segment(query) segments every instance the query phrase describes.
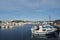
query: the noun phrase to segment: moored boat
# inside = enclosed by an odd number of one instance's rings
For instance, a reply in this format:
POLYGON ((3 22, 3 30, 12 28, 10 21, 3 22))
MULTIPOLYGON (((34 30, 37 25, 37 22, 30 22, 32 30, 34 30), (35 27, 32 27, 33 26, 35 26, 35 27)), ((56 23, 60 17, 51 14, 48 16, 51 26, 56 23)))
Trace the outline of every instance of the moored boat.
POLYGON ((46 34, 50 34, 58 30, 52 26, 48 25, 39 25, 37 26, 33 26, 31 29, 32 34, 37 34, 41 35, 46 34))

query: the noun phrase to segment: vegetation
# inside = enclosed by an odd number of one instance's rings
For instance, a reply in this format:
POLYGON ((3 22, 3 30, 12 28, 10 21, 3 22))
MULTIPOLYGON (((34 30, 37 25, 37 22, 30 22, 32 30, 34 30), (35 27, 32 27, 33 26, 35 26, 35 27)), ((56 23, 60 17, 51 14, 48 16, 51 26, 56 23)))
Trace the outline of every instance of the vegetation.
POLYGON ((60 20, 56 20, 53 22, 60 22, 60 20))
POLYGON ((18 23, 21 22, 25 22, 22 20, 14 20, 12 22, 18 23))
POLYGON ((60 25, 60 20, 56 20, 53 22, 60 25))
POLYGON ((2 22, 1 20, 0 23, 2 22))

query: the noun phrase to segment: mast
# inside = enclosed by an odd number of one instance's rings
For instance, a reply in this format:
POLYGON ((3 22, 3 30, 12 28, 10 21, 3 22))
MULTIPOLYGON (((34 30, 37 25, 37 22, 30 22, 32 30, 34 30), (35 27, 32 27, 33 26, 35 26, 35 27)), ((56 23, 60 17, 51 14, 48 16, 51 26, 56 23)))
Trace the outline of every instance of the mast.
POLYGON ((49 16, 49 22, 51 22, 51 16, 49 16))
POLYGON ((48 23, 51 23, 51 16, 49 16, 49 20, 48 23))

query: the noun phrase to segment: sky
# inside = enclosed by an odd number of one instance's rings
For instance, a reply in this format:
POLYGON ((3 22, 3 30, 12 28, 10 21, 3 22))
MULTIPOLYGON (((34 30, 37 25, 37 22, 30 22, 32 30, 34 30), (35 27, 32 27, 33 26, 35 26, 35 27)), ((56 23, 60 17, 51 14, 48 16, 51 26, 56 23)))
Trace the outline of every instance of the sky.
POLYGON ((48 20, 50 15, 51 19, 51 20, 55 20, 60 19, 60 0, 0 0, 0 20, 24 20, 37 21, 48 20))

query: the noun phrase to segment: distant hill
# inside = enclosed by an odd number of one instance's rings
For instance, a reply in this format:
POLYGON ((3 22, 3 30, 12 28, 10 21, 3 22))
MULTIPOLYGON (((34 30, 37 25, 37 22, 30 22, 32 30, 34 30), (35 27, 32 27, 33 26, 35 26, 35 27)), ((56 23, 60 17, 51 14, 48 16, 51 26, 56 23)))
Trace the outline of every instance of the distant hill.
POLYGON ((15 23, 21 22, 25 22, 22 20, 14 20, 11 22, 17 22, 15 23))

